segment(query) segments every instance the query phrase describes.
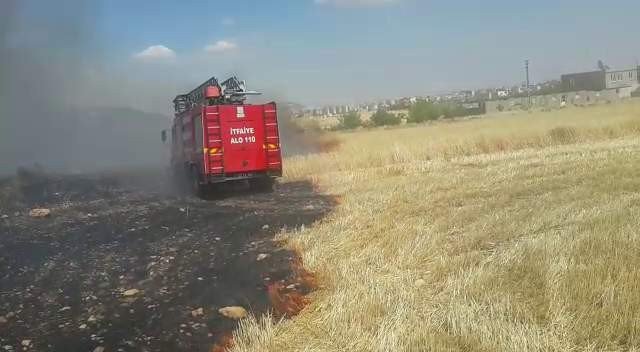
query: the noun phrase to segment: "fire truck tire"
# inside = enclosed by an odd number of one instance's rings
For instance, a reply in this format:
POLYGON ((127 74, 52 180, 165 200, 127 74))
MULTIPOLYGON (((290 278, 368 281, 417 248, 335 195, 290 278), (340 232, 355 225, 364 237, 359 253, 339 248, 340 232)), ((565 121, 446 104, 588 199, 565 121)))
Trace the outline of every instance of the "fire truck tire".
POLYGON ((249 185, 252 190, 259 192, 272 192, 274 187, 274 179, 269 177, 265 177, 261 178, 249 179, 249 185))
POLYGON ((192 191, 195 196, 201 198, 205 196, 206 186, 201 183, 201 181, 199 173, 195 167, 193 167, 190 174, 191 188, 192 191))

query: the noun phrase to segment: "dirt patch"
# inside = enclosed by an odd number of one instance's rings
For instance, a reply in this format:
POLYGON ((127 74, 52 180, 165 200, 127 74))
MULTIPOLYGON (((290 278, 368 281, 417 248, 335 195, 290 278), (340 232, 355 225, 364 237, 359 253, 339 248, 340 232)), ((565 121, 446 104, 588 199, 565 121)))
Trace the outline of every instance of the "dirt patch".
MULTIPOLYGON (((114 178, 78 177, 59 177, 46 180, 28 197, 8 204, 4 202, 0 214, 0 315, 8 321, 1 326, 0 344, 20 351, 23 340, 31 340, 31 351, 92 351, 99 346, 108 351, 209 351, 216 346, 224 346, 238 322, 219 315, 218 308, 240 305, 256 316, 271 310, 275 316, 290 316, 298 312, 306 302, 305 295, 313 289, 313 282, 302 268, 299 256, 272 240, 275 233, 286 227, 308 226, 324 216, 335 205, 332 198, 315 193, 311 184, 301 182, 278 185, 274 194, 247 194, 215 201, 167 196, 162 189, 144 191, 125 186, 114 178), (51 209, 51 215, 43 220, 28 216, 31 204, 51 209)), ((12 180, 3 182, 5 190, 17 182, 12 180)))

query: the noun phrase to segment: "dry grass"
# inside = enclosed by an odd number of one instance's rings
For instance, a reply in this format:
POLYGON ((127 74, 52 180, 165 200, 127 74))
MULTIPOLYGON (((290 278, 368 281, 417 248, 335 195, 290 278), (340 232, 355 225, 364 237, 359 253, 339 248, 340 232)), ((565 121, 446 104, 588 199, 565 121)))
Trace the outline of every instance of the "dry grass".
POLYGON ((236 351, 507 351, 640 350, 640 197, 640 104, 633 102, 620 105, 529 114, 411 128, 342 134, 343 144, 339 152, 287 160, 288 179, 311 178, 327 192, 342 196, 342 202, 334 213, 311 228, 281 234, 303 253, 306 267, 319 274, 323 288, 313 295, 313 302, 296 318, 273 325, 268 318, 245 321, 236 336, 236 351))
POLYGON ((322 155, 301 156, 287 160, 286 171, 287 177, 293 179, 322 174, 327 170, 350 171, 363 168, 382 167, 394 164, 437 159, 449 159, 461 156, 516 150, 582 142, 589 142, 633 135, 640 133, 640 101, 625 104, 611 105, 542 112, 502 113, 492 117, 461 122, 439 123, 417 126, 397 127, 390 132, 384 129, 339 134, 343 147, 335 152, 322 155))

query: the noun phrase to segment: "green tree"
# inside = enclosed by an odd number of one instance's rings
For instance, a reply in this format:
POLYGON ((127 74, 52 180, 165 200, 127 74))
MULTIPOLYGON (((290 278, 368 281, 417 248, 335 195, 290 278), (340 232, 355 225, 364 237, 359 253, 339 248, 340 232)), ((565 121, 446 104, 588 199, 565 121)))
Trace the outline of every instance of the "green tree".
POLYGON ((408 122, 420 123, 431 120, 436 120, 441 114, 440 108, 436 105, 430 102, 420 101, 415 104, 410 108, 409 113, 408 122))
POLYGON ((449 118, 465 116, 469 114, 467 112, 462 105, 458 104, 445 104, 447 105, 442 105, 440 109, 440 115, 446 117, 444 118, 449 118))
POLYGON ((376 126, 399 125, 401 121, 399 117, 393 114, 383 110, 379 110, 371 116, 371 122, 376 126))
POLYGON ((350 112, 340 117, 339 122, 338 129, 354 129, 359 127, 363 124, 362 123, 360 116, 361 115, 356 112, 350 112))

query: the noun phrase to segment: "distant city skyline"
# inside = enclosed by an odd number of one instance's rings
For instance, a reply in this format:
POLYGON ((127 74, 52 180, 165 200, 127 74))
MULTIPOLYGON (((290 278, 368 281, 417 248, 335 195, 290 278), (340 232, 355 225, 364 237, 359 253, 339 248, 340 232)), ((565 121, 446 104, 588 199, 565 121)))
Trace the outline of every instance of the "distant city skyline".
MULTIPOLYGON (((471 0, 456 2, 405 0, 277 0, 266 2, 247 1, 158 1, 153 3, 118 0, 99 0, 75 9, 72 15, 80 14, 78 37, 84 44, 78 53, 87 78, 79 94, 100 94, 102 103, 134 107, 148 111, 169 113, 172 96, 191 89, 212 75, 223 78, 234 73, 248 82, 249 87, 264 91, 267 97, 310 105, 347 104, 396 97, 438 94, 451 91, 517 85, 524 80, 524 59, 530 59, 532 83, 556 79, 563 73, 593 70, 600 59, 613 68, 624 68, 636 64, 640 56, 634 27, 640 8, 639 1, 621 0, 608 2, 604 11, 602 1, 586 0, 520 2, 501 0, 479 2, 471 0)), ((54 50, 63 51, 78 43, 51 37, 60 33, 48 31, 40 19, 50 24, 70 17, 60 5, 43 1, 25 0, 8 38, 14 46, 36 47, 43 42, 55 42, 54 50)))

